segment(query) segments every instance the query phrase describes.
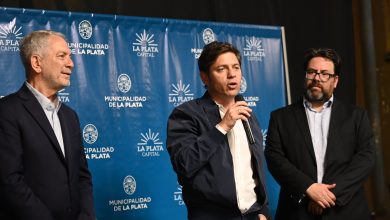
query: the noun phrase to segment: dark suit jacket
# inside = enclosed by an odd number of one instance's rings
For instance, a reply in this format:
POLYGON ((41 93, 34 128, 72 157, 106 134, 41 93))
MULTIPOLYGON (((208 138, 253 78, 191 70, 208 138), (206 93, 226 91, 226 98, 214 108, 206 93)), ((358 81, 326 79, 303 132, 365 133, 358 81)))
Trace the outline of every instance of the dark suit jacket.
MULTIPOLYGON (((187 207, 189 219, 199 219, 204 220, 211 219, 215 220, 222 219, 226 220, 233 219, 240 219, 240 212, 238 208, 233 171, 233 163, 226 135, 224 135, 215 127, 221 120, 218 107, 206 92, 202 98, 190 101, 183 104, 174 109, 169 118, 167 132, 167 146, 173 167, 178 176, 179 183, 183 186, 183 198, 187 207)), ((263 160, 262 135, 254 114, 249 120, 256 143, 249 146, 252 153, 253 167, 255 177, 259 182, 255 190, 258 197, 258 204, 261 212, 268 216, 268 205, 262 172, 261 164, 263 160)))
POLYGON ((53 130, 40 104, 28 88, 24 84, 18 92, 0 99, 0 219, 7 220, 24 219, 29 220, 58 220, 95 219, 93 205, 91 176, 88 169, 83 149, 78 117, 72 109, 63 104, 58 112, 63 136, 66 157, 64 158, 53 130))
MULTIPOLYGON (((369 219, 369 211, 365 199, 363 187, 363 183, 369 174, 374 164, 375 151, 374 153, 373 135, 366 111, 359 108, 341 103, 335 99, 332 106, 328 137, 327 149, 325 157, 323 183, 329 184, 336 183, 336 188, 332 190, 337 198, 335 207, 326 210, 321 218, 336 220, 340 219, 369 219)), ((315 219, 307 213, 307 198, 303 197, 307 188, 317 181, 316 161, 308 123, 302 100, 296 103, 272 112, 270 119, 266 142, 265 154, 269 170, 281 187, 278 206, 276 215, 276 219, 315 219)))

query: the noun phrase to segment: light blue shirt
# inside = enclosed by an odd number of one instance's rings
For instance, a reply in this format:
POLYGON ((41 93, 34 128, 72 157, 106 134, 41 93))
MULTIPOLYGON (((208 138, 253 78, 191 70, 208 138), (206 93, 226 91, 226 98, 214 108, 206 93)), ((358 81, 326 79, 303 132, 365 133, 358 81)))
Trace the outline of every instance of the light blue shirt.
POLYGON ((314 110, 311 103, 304 99, 304 105, 307 118, 308 122, 315 154, 317 167, 317 182, 322 183, 324 172, 324 162, 326 154, 327 146, 327 142, 331 112, 331 107, 333 103, 333 95, 328 101, 324 103, 323 108, 319 111, 314 110))
POLYGON ((25 84, 37 99, 44 111, 50 124, 53 129, 62 152, 65 158, 64 144, 60 122, 58 115, 58 112, 61 106, 61 102, 59 100, 57 96, 53 103, 46 97, 44 95, 34 88, 27 82, 25 84))

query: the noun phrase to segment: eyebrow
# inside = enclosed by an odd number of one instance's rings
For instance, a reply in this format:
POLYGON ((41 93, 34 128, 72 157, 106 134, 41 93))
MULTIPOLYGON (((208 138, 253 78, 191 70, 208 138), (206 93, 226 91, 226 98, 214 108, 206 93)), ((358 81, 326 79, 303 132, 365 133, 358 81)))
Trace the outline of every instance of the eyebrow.
POLYGON ((63 50, 61 50, 56 53, 57 54, 71 54, 71 52, 63 50))
POLYGON ((328 73, 333 71, 329 70, 320 70, 312 68, 307 68, 307 70, 314 70, 316 72, 320 71, 318 72, 322 73, 328 73))

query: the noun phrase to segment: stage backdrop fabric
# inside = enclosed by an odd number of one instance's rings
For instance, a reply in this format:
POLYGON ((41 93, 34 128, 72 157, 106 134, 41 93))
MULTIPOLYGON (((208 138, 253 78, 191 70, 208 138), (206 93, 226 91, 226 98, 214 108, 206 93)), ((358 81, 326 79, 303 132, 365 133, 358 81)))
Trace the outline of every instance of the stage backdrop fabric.
MULTIPOLYGON (((199 76, 197 61, 204 45, 216 40, 229 42, 235 45, 242 53, 242 66, 243 76, 241 93, 254 111, 260 122, 264 137, 266 136, 270 111, 282 106, 286 105, 286 85, 283 33, 282 27, 150 18, 38 10, 21 9, 0 7, 0 98, 18 90, 25 80, 24 69, 19 58, 19 41, 32 30, 46 29, 62 32, 68 39, 75 65, 71 78, 71 86, 59 92, 62 102, 74 108, 79 114, 84 141, 85 151, 93 178, 95 204, 98 220, 151 219, 186 219, 186 210, 182 199, 181 188, 173 171, 165 145, 167 118, 174 107, 202 95, 205 90, 199 76)), ((267 171, 266 175, 272 213, 275 212, 279 187, 267 171)))

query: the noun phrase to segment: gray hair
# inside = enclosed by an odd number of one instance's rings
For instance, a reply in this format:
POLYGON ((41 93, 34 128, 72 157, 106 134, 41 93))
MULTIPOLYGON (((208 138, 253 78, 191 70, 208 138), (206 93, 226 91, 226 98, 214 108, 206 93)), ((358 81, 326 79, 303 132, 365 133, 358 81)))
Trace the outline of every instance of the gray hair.
POLYGON ((26 74, 26 79, 28 76, 29 72, 31 69, 31 63, 30 59, 32 55, 37 54, 41 56, 43 56, 46 49, 47 49, 48 45, 48 38, 53 35, 58 36, 62 38, 66 41, 66 40, 65 36, 61 33, 49 30, 38 30, 30 33, 23 38, 20 43, 19 47, 21 60, 25 68, 26 74))

